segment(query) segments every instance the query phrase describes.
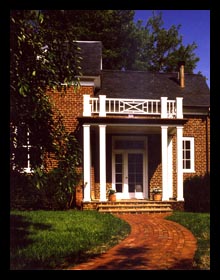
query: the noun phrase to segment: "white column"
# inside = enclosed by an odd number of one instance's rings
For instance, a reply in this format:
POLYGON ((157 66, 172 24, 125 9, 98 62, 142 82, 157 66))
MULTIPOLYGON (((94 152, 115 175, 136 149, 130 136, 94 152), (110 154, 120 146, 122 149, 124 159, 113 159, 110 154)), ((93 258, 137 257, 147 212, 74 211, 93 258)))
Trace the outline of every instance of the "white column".
POLYGON ((104 117, 106 116, 106 95, 99 95, 99 106, 100 104, 99 116, 104 117))
POLYGON ((100 201, 104 201, 108 200, 106 198, 106 125, 99 125, 99 150, 100 158, 99 156, 100 170, 100 201))
POLYGON ((90 95, 86 94, 84 95, 83 96, 83 116, 91 116, 91 108, 90 99, 90 95))
POLYGON ((167 118, 167 97, 161 97, 161 118, 167 118))
POLYGON ((168 197, 171 198, 173 197, 173 157, 172 152, 173 154, 172 150, 173 148, 172 141, 172 137, 168 137, 168 165, 167 163, 168 167, 168 181, 167 179, 168 184, 167 189, 168 187, 167 194, 168 192, 168 197))
POLYGON ((177 129, 177 201, 182 201, 184 200, 183 195, 183 166, 182 149, 182 142, 183 128, 182 126, 178 126, 177 129))
POLYGON ((91 189, 91 178, 90 171, 91 167, 90 150, 90 125, 83 125, 83 167, 84 185, 84 201, 91 201, 90 191, 91 189))
POLYGON ((167 200, 169 199, 168 186, 168 182, 167 184, 168 178, 168 126, 161 126, 161 134, 162 138, 161 141, 162 159, 162 200, 167 200))
POLYGON ((181 119, 183 118, 183 110, 182 106, 183 108, 182 104, 183 98, 181 97, 176 97, 176 118, 181 119))

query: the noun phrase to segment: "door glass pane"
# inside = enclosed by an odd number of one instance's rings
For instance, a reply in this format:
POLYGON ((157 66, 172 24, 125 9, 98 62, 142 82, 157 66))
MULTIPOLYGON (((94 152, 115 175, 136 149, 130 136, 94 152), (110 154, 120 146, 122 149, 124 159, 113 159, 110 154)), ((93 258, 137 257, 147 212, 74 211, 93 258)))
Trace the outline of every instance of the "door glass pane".
POLYGON ((139 192, 143 192, 143 154, 128 154, 128 178, 129 192, 133 192, 137 191, 139 192))
POLYGON ((116 192, 122 192, 123 176, 123 155, 121 154, 116 154, 115 157, 115 178, 116 188, 116 192))

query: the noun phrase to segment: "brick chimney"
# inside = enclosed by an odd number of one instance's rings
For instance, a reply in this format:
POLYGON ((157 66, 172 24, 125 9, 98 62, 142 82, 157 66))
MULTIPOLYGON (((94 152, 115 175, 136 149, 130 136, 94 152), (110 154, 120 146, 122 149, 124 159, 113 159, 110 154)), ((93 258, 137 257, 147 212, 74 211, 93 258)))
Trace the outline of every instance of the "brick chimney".
POLYGON ((181 61, 178 63, 179 67, 179 77, 180 87, 183 88, 185 87, 185 83, 184 70, 185 62, 183 61, 181 61))

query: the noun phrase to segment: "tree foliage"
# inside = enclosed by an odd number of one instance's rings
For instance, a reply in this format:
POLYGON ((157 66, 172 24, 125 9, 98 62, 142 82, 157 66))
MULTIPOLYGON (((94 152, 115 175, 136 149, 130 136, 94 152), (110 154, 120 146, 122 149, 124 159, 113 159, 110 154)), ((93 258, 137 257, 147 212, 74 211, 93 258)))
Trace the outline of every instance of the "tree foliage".
MULTIPOLYGON (((199 59, 194 52, 197 46, 194 42, 185 46, 183 45, 182 41, 182 37, 179 32, 181 25, 176 26, 172 25, 168 30, 163 27, 164 23, 162 17, 162 13, 157 14, 156 16, 153 12, 153 16, 147 21, 145 28, 142 28, 143 36, 142 45, 142 49, 139 54, 139 58, 135 62, 137 69, 139 64, 141 67, 151 71, 168 72, 178 71, 178 61, 185 61, 186 66, 185 71, 192 74, 194 70, 199 59)), ((140 22, 139 23, 139 29, 141 29, 140 22)))
POLYGON ((36 139, 34 144, 41 147, 42 153, 46 151, 50 151, 52 147, 54 128, 53 111, 48 97, 45 93, 48 87, 57 87, 59 90, 64 82, 69 85, 77 81, 76 77, 79 73, 79 66, 77 62, 78 50, 74 42, 67 46, 64 43, 73 39, 70 33, 64 34, 61 30, 53 29, 45 29, 43 25, 44 20, 44 16, 40 11, 24 10, 12 10, 10 18, 11 22, 10 29, 10 120, 14 127, 24 122, 31 130, 33 140, 36 139))
MULTIPOLYGON (((77 86, 78 81, 76 77, 80 75, 79 57, 79 50, 73 40, 73 36, 70 32, 64 33, 60 28, 45 28, 43 24, 44 20, 50 21, 49 16, 45 17, 41 11, 23 10, 12 10, 10 16, 10 126, 11 130, 10 137, 11 177, 19 179, 13 185, 24 187, 20 184, 22 176, 14 176, 17 170, 22 170, 22 162, 25 156, 27 162, 27 154, 24 153, 24 144, 28 133, 31 146, 30 150, 31 158, 35 155, 32 152, 34 147, 42 161, 35 160, 33 166, 34 173, 29 177, 35 186, 37 192, 38 187, 42 189, 40 198, 44 192, 44 197, 52 198, 44 191, 49 181, 48 176, 53 178, 54 193, 58 193, 59 189, 59 196, 55 196, 57 202, 63 197, 62 204, 69 205, 69 196, 72 197, 74 187, 79 179, 75 168, 80 160, 80 154, 75 136, 65 131, 61 117, 56 122, 52 106, 46 93, 47 88, 65 88, 64 83, 68 86, 73 84, 77 86), (42 167, 43 158, 48 152, 52 152, 58 162, 58 166, 56 170, 56 175, 46 175, 42 167), (65 151, 65 163, 61 156, 65 151), (27 132, 17 133, 22 131, 21 129, 25 128, 27 132)), ((15 190, 19 192, 19 188, 12 188, 15 190)))
POLYGON ((185 61, 186 72, 192 73, 199 59, 194 52, 197 47, 195 42, 184 46, 180 32, 181 25, 172 25, 169 29, 165 29, 162 17, 162 13, 156 14, 153 12, 151 17, 148 20, 145 27, 140 19, 135 25, 134 20, 135 10, 69 10, 61 11, 47 10, 43 12, 51 21, 44 21, 45 28, 56 28, 75 35, 74 40, 102 41, 103 45, 103 69, 107 69, 120 70, 124 68, 128 70, 145 70, 167 72, 177 71, 178 65, 178 61, 185 61))

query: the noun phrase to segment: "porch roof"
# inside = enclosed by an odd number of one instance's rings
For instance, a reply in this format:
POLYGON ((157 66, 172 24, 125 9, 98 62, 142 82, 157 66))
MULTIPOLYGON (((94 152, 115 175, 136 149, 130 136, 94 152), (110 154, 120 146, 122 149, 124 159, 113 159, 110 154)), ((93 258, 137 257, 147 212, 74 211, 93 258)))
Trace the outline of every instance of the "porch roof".
POLYGON ((126 124, 131 125, 153 125, 157 126, 164 125, 174 126, 179 125, 183 125, 189 120, 184 118, 180 119, 173 119, 167 118, 169 119, 153 118, 145 118, 133 116, 134 117, 110 117, 106 118, 106 117, 93 116, 91 117, 80 117, 76 118, 78 119, 80 125, 87 124, 94 124, 99 125, 97 124, 124 125, 126 124))
POLYGON ((177 79, 178 75, 177 73, 163 73, 143 71, 125 71, 105 70, 101 70, 101 89, 96 94, 96 96, 101 95, 107 95, 108 98, 125 98, 148 99, 158 99, 162 96, 168 97, 168 99, 174 99, 177 97, 183 97, 183 106, 198 107, 210 107, 210 92, 203 75, 185 73, 185 87, 181 88, 177 79))

